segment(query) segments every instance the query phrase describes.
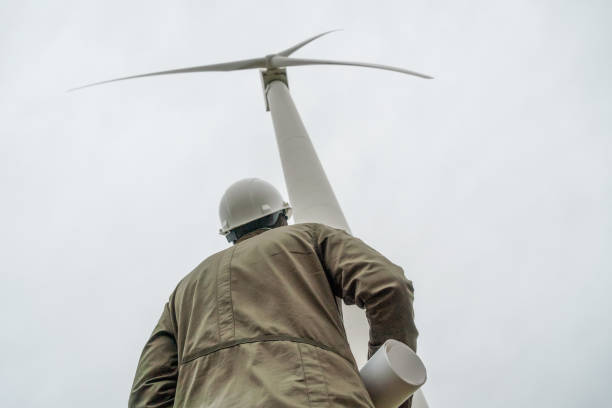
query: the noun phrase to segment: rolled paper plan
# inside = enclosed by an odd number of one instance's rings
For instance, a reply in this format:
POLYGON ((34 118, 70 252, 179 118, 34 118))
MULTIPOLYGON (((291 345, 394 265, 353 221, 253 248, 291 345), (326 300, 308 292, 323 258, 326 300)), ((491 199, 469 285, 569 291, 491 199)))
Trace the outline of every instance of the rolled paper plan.
POLYGON ((427 376, 425 366, 419 357, 405 344, 393 339, 388 339, 360 370, 360 375, 369 394, 376 408, 396 408, 407 399, 420 387, 425 383, 427 376))

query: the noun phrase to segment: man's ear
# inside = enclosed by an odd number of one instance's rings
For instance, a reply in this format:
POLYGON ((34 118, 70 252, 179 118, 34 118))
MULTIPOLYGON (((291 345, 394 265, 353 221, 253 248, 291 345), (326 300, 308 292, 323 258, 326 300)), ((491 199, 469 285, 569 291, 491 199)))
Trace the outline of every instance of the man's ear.
POLYGON ((283 213, 282 212, 279 216, 279 218, 275 226, 277 227, 286 226, 288 225, 288 221, 286 215, 283 213))

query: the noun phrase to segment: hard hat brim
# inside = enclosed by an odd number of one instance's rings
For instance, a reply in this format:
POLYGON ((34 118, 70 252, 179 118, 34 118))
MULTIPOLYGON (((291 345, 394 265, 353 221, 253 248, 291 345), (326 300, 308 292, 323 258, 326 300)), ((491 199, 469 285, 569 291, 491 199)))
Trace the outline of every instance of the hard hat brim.
POLYGON ((293 211, 292 207, 288 203, 284 203, 286 204, 278 210, 272 211, 259 217, 254 218, 243 222, 238 225, 234 225, 229 228, 222 228, 218 231, 220 235, 227 235, 231 231, 235 229, 245 225, 256 220, 278 212, 283 211, 287 219, 291 218, 293 211))

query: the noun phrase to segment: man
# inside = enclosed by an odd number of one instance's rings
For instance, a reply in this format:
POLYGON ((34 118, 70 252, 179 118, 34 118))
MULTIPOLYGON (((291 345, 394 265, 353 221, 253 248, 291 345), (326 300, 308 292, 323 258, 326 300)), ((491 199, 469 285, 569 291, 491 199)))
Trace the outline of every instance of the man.
POLYGON ((235 245, 206 259, 180 282, 166 304, 159 322, 145 346, 139 362, 129 402, 129 407, 259 407, 272 408, 329 407, 372 408, 373 404, 362 383, 347 341, 337 297, 365 309, 370 326, 369 357, 388 339, 394 338, 416 349, 417 332, 413 318, 413 290, 411 282, 405 279, 402 269, 359 240, 340 230, 316 223, 286 225, 292 210, 274 187, 259 179, 246 179, 233 184, 225 193, 220 203, 221 232, 235 245))

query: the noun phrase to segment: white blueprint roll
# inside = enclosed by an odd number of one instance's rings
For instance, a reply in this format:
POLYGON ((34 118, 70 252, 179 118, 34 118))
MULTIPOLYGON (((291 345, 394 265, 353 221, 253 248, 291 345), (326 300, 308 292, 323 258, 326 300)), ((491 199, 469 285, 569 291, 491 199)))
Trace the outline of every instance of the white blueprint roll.
POLYGON ((427 377, 425 367, 420 358, 405 344, 393 339, 388 339, 360 370, 360 374, 366 388, 376 408, 396 408, 407 399, 421 386, 425 383, 427 377))

